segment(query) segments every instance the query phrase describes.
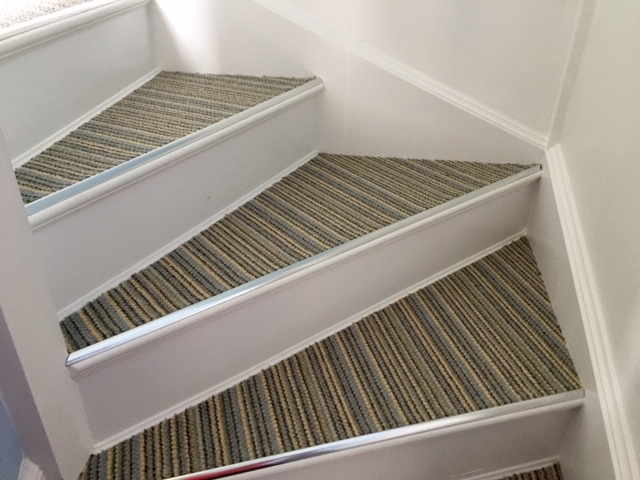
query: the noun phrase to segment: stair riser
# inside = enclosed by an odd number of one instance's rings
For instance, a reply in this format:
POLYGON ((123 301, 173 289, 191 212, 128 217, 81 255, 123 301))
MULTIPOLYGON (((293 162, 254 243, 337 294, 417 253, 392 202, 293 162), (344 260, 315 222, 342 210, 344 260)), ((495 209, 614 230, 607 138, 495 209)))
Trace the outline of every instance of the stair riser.
POLYGON ((39 213, 30 216, 38 249, 41 254, 58 312, 61 318, 167 253, 232 208, 277 179, 294 165, 308 157, 315 147, 316 121, 319 106, 318 89, 312 96, 262 114, 264 118, 247 120, 220 131, 218 140, 209 145, 210 139, 200 140, 204 145, 194 144, 153 161, 39 213), (49 214, 51 209, 61 209, 61 215, 43 223, 40 216, 49 214), (86 199, 97 191, 101 192, 97 198, 86 199), (283 138, 287 141, 273 142, 272 138, 283 138))
POLYGON ((162 329, 98 355, 76 363, 71 368, 81 389, 96 442, 100 448, 113 444, 169 415, 197 402, 324 337, 401 296, 427 279, 437 279, 457 265, 474 260, 480 252, 485 252, 519 235, 525 228, 530 196, 535 186, 527 183, 460 208, 455 214, 449 214, 376 241, 258 288, 162 329))
POLYGON ((308 480, 340 479, 359 480, 384 480, 400 478, 404 480, 444 479, 473 480, 502 478, 510 473, 521 471, 533 465, 549 464, 555 462, 564 431, 574 412, 573 408, 556 410, 544 410, 531 414, 519 415, 483 422, 470 426, 454 427, 445 431, 422 434, 297 462, 232 476, 233 480, 297 480, 301 478, 308 480))
POLYGON ((143 1, 127 0, 118 2, 3 40, 0 44, 0 96, 1 100, 0 119, 13 166, 17 166, 24 163, 76 127, 90 113, 156 68, 148 21, 149 8, 143 1))

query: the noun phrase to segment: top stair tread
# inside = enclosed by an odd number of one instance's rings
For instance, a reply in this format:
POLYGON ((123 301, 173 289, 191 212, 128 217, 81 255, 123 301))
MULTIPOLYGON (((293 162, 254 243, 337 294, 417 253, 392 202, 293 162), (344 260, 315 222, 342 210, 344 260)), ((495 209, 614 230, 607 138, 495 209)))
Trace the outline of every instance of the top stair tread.
POLYGON ((117 471, 130 458, 141 459, 133 465, 132 478, 164 478, 232 464, 386 430, 576 390, 581 387, 547 295, 527 238, 522 239, 408 296, 193 407, 166 420, 121 443, 90 458, 81 479, 119 478, 117 471))
POLYGON ((8 28, 48 15, 55 13, 68 8, 90 2, 95 0, 21 0, 3 0, 0 12, 0 29, 8 28))
POLYGON ((168 144, 309 82, 310 78, 260 77, 234 75, 210 75, 173 72, 161 72, 151 80, 89 121, 19 168, 15 172, 24 202, 28 204, 168 144))
POLYGON ((321 154, 221 220, 148 267, 99 297, 62 321, 61 326, 70 352, 76 351, 219 294, 327 250, 528 169, 523 165, 400 159, 321 154))

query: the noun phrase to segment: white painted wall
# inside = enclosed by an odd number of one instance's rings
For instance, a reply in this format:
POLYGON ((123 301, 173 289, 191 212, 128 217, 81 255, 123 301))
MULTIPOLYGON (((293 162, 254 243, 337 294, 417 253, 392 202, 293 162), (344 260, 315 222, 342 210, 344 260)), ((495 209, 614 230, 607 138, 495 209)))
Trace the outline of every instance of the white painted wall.
POLYGON ((640 2, 628 0, 597 0, 580 68, 566 118, 560 143, 575 197, 587 255, 597 290, 598 302, 609 339, 609 347, 620 386, 620 398, 629 432, 629 443, 635 453, 635 476, 626 478, 640 478, 637 460, 640 456, 640 290, 640 224, 637 207, 640 203, 640 60, 637 47, 640 42, 640 2))
POLYGON ((185 0, 178 5, 170 0, 159 0, 156 19, 160 68, 179 69, 199 72, 280 75, 317 75, 326 83, 320 147, 324 151, 345 153, 526 163, 538 161, 540 150, 530 144, 426 91, 423 87, 424 75, 411 69, 409 73, 417 83, 412 83, 403 77, 407 70, 392 59, 384 58, 380 63, 370 51, 357 50, 350 39, 339 39, 309 29, 309 25, 301 25, 250 0, 222 1, 185 0))
POLYGON ((42 267, 38 260, 31 231, 0 133, 0 217, 2 224, 0 239, 0 385, 7 408, 13 419, 26 457, 39 466, 48 479, 76 478, 91 451, 92 441, 77 385, 72 381, 65 366, 67 352, 56 321, 56 313, 42 267))
POLYGON ((335 49, 356 49, 393 62, 399 68, 409 70, 424 80, 464 98, 534 137, 544 139, 548 136, 563 77, 563 69, 570 47, 572 32, 583 0, 544 0, 533 2, 525 0, 492 0, 480 2, 454 2, 439 0, 414 0, 403 2, 401 8, 392 0, 354 0, 349 2, 309 0, 276 0, 236 1, 186 0, 177 4, 168 0, 159 0, 159 6, 165 17, 160 44, 167 65, 198 71, 216 71, 230 67, 298 73, 312 71, 319 75, 318 64, 331 58, 330 77, 358 78, 345 62, 335 58, 335 49), (246 4, 258 4, 296 19, 325 41, 317 47, 299 39, 299 35, 288 33, 283 43, 279 37, 285 33, 272 29, 264 35, 266 25, 255 21, 261 13, 246 4), (240 37, 234 42, 228 43, 230 31, 236 31, 240 37), (235 17, 229 12, 237 7, 244 13, 235 17), (270 50, 268 55, 256 54, 261 48, 270 50), (179 28, 182 21, 189 24, 189 29, 179 28), (257 32, 262 32, 256 45, 257 32))
POLYGON ((25 162, 47 147, 80 118, 155 68, 155 64, 147 15, 147 7, 138 0, 123 0, 18 36, 0 41, 0 127, 4 132, 10 159, 14 165, 25 162), (83 15, 98 16, 86 25, 82 23, 83 15), (48 37, 43 34, 47 29, 53 30, 48 37), (108 18, 104 21, 100 16, 106 14, 108 18), (123 13, 118 8, 126 8, 123 13))

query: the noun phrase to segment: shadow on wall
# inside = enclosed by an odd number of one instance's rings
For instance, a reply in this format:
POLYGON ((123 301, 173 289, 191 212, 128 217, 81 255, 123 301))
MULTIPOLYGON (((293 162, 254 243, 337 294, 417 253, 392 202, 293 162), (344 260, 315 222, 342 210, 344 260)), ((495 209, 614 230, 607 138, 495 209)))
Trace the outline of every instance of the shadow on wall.
POLYGON ((17 434, 14 427, 11 419, 0 396, 0 478, 9 480, 18 479, 22 458, 22 452, 17 434))

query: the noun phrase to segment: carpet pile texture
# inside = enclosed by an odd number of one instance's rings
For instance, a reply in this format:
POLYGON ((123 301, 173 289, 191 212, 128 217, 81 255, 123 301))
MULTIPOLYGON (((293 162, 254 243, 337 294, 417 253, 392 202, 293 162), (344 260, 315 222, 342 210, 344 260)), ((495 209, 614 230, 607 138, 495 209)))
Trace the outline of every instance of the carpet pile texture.
POLYGON ((231 75, 209 75, 172 72, 162 72, 147 83, 84 124, 46 150, 15 170, 16 176, 23 200, 27 204, 119 165, 207 127, 295 88, 311 80, 307 78, 258 77, 231 75))
POLYGON ((187 242, 63 320, 61 324, 69 352, 78 350, 244 284, 258 278, 498 181, 528 168, 520 165, 382 158, 321 154, 187 242))
MULTIPOLYGON (((193 407, 109 449, 91 457, 81 475, 81 480, 166 478, 436 419, 560 393, 580 388, 580 384, 557 323, 527 239, 523 238, 439 281, 416 292, 193 407)), ((514 479, 555 479, 560 477, 524 477, 514 479)))

